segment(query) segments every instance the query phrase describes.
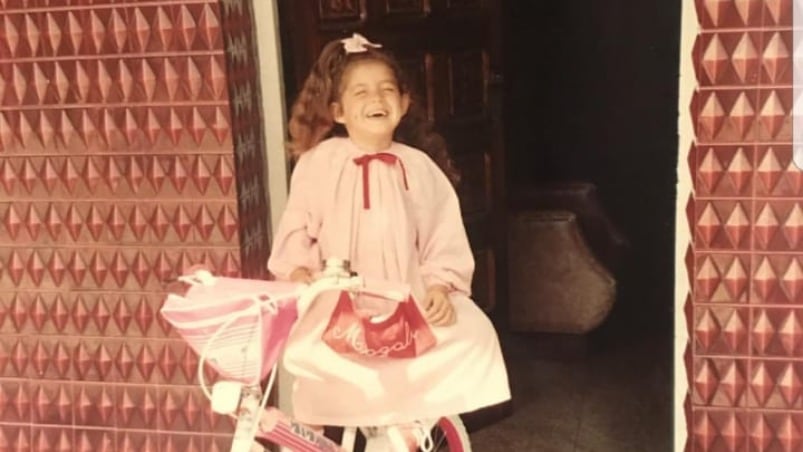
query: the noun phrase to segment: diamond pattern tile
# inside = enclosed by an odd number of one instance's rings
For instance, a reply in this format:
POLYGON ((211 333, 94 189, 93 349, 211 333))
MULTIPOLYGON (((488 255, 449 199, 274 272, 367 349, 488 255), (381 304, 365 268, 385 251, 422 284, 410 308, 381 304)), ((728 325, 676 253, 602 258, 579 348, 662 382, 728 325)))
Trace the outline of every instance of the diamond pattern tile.
POLYGON ((761 46, 763 36, 757 33, 729 32, 722 32, 706 33, 699 35, 696 43, 697 49, 696 53, 700 54, 700 71, 698 75, 701 85, 708 86, 717 84, 728 85, 753 85, 757 82, 762 61, 761 46))
POLYGON ((777 201, 772 203, 763 201, 757 204, 758 216, 754 221, 756 247, 763 250, 800 250, 803 215, 803 210, 800 204, 792 201, 777 201))
POLYGON ((799 354, 803 345, 803 329, 801 329, 801 312, 796 310, 764 308, 754 311, 755 317, 751 331, 753 338, 753 353, 757 355, 782 357, 784 356, 793 357, 799 354))
POLYGON ((33 390, 33 421, 38 424, 59 425, 72 425, 73 421, 73 389, 71 385, 63 382, 55 384, 41 384, 36 386, 33 390))
POLYGON ((709 202, 701 202, 695 205, 700 211, 696 213, 697 225, 697 236, 702 247, 716 249, 745 249, 749 247, 750 229, 749 211, 752 207, 748 204, 726 201, 713 201, 709 202))
POLYGON ((697 135, 702 142, 739 142, 757 140, 768 141, 772 140, 783 141, 791 141, 791 122, 790 115, 792 107, 791 90, 782 90, 770 88, 756 91, 751 89, 742 91, 726 90, 707 90, 699 93, 697 99, 702 107, 696 114, 697 135))
POLYGON ((733 354, 744 355, 748 352, 749 318, 749 309, 737 309, 726 307, 713 307, 707 309, 699 308, 695 314, 694 336, 696 348, 702 354, 733 354))
POLYGON ((801 263, 797 256, 781 255, 770 255, 766 256, 758 255, 754 257, 754 265, 757 270, 753 277, 753 289, 754 303, 793 303, 797 304, 801 303, 801 263))
POLYGON ((750 396, 747 403, 751 406, 779 409, 800 408, 801 374, 801 366, 795 363, 784 363, 776 361, 767 361, 765 362, 757 362, 753 367, 753 374, 750 379, 750 396))
POLYGON ((801 443, 800 431, 801 417, 792 415, 780 413, 765 413, 755 412, 750 415, 750 425, 751 424, 749 436, 751 446, 759 450, 782 450, 787 451, 797 450, 801 443))
POLYGON ((743 196, 751 192, 753 185, 753 175, 755 164, 755 152, 753 146, 706 146, 698 150, 697 159, 691 165, 697 167, 695 188, 699 197, 730 197, 743 196))
POLYGON ((766 33, 763 40, 765 44, 761 57, 762 69, 763 69, 762 78, 766 84, 778 84, 789 85, 792 81, 792 34, 791 30, 785 30, 782 32, 772 32, 766 33))
MULTIPOLYGON (((0 122, 0 144, 2 151, 10 153, 27 150, 67 149, 82 145, 90 150, 103 151, 126 149, 134 151, 146 146, 167 148, 182 145, 198 148, 229 145, 231 123, 225 100, 216 104, 199 104, 191 107, 176 103, 173 107, 140 106, 142 102, 162 103, 194 101, 203 102, 201 98, 150 98, 161 93, 155 87, 149 98, 128 98, 116 100, 117 106, 108 102, 106 107, 79 108, 68 111, 48 110, 61 108, 64 102, 57 102, 52 106, 28 103, 19 105, 41 108, 46 110, 4 111, 0 122)), ((92 103, 109 101, 99 97, 95 98, 68 100, 77 103, 92 103)), ((12 85, 6 85, 7 97, 12 85)), ((202 91, 199 86, 187 90, 202 91)), ((131 96, 135 96, 139 91, 133 89, 131 96)))
POLYGON ((697 300, 706 302, 729 303, 742 303, 747 301, 747 287, 749 283, 749 272, 752 264, 746 256, 729 256, 718 253, 709 255, 701 255, 697 257, 696 272, 693 283, 697 300))
POLYGON ((695 0, 700 29, 692 53, 698 85, 690 106, 695 138, 687 158, 693 182, 693 193, 685 209, 692 240, 685 258, 692 289, 685 311, 691 340, 686 359, 689 388, 686 411, 690 434, 686 450, 774 450, 793 451, 803 448, 802 356, 803 348, 803 265, 801 243, 803 231, 803 174, 792 161, 793 70, 803 70, 792 59, 800 51, 793 47, 792 0, 695 0))
POLYGON ((184 155, 180 156, 158 155, 133 155, 122 157, 112 155, 68 158, 53 155, 40 158, 30 157, 5 159, 0 170, 0 183, 8 195, 42 195, 61 194, 79 197, 101 190, 117 197, 157 196, 157 194, 198 196, 203 195, 232 196, 231 190, 234 178, 234 173, 231 156, 221 155, 184 155))
POLYGON ((148 236, 162 242, 180 241, 185 242, 214 240, 232 243, 237 237, 237 209, 233 201, 198 203, 192 205, 182 202, 147 206, 141 203, 121 201, 117 203, 101 203, 79 202, 67 204, 59 202, 30 203, 26 202, 0 203, 0 215, 2 219, 0 237, 6 236, 10 240, 29 240, 36 241, 40 239, 56 241, 81 242, 85 240, 111 240, 130 243, 142 241, 148 236))
MULTIPOLYGON (((724 85, 755 85, 760 82, 768 85, 791 84, 792 50, 792 31, 748 32, 736 32, 730 31, 706 33, 698 35, 697 52, 700 56, 699 77, 701 86, 724 85)), ((755 107, 744 99, 734 106, 740 114, 749 113, 755 107)))
POLYGON ((803 176, 792 161, 792 148, 787 144, 760 145, 757 150, 756 192, 757 196, 780 198, 791 197, 803 197, 803 176))
POLYGON ((743 28, 751 26, 756 26, 762 23, 763 6, 764 1, 760 0, 696 0, 695 3, 697 7, 698 17, 703 27, 708 29, 725 28, 743 28))
POLYGON ((695 410, 692 415, 694 419, 689 432, 689 441, 693 450, 726 450, 731 451, 744 449, 744 443, 748 435, 747 430, 747 416, 739 412, 695 410))
POLYGON ((746 376, 747 362, 730 360, 708 359, 697 363, 695 374, 693 378, 693 398, 711 406, 725 406, 732 407, 745 405, 745 396, 748 385, 746 376))
MULTIPOLYGON (((165 283, 198 262, 223 275, 265 277, 269 234, 256 56, 250 3, 237 1, 59 2, 0 0, 0 451, 225 451, 232 426, 230 420, 214 415, 197 387, 197 357, 157 314, 165 296, 165 283)), ((218 376, 207 369, 206 378, 213 382, 218 376)))

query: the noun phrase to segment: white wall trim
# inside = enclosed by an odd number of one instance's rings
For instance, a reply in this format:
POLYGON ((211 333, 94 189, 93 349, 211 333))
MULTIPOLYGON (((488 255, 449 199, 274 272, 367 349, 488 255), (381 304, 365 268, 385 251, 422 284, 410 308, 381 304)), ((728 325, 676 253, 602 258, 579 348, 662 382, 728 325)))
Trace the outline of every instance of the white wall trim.
POLYGON ((253 2, 253 7, 258 53, 259 74, 262 98, 261 103, 265 130, 266 150, 266 158, 268 169, 268 193, 270 204, 271 225, 274 230, 283 211, 287 200, 287 155, 285 151, 286 124, 280 38, 277 0, 262 0, 253 2))
MULTIPOLYGON (((271 231, 275 231, 286 204, 288 191, 287 156, 285 151, 286 121, 285 110, 278 9, 277 0, 261 0, 252 2, 258 58, 258 64, 261 93, 261 108, 263 113, 268 181, 267 187, 270 210, 271 231)), ((291 399, 292 377, 280 366, 278 379, 280 383, 278 404, 280 409, 287 413, 292 411, 291 399)))
POLYGON ((695 138, 692 118, 689 108, 693 94, 697 84, 692 56, 692 50, 698 31, 694 0, 683 0, 682 7, 679 83, 679 111, 678 126, 679 140, 677 176, 678 180, 676 206, 675 295, 674 370, 674 430, 675 434, 674 450, 679 452, 684 450, 688 434, 683 404, 688 390, 686 371, 683 356, 689 339, 684 311, 684 304, 690 291, 685 260, 685 255, 691 239, 686 212, 686 204, 692 192, 692 183, 690 170, 687 161, 687 155, 695 138))

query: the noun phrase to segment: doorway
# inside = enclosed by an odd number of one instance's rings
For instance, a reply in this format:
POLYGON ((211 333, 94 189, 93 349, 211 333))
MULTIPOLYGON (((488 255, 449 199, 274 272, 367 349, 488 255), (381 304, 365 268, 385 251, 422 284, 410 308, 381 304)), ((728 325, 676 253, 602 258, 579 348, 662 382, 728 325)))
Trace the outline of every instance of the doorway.
MULTIPOLYGON (((677 158, 677 89, 680 25, 680 2, 619 2, 577 4, 570 2, 496 2, 500 19, 491 41, 498 48, 499 65, 493 81, 502 83, 504 101, 502 110, 505 180, 502 202, 518 190, 555 182, 578 181, 594 183, 607 214, 630 243, 617 275, 618 294, 614 310, 602 326, 582 341, 564 337, 513 334, 501 327, 500 334, 514 380, 514 413, 473 432, 479 450, 581 450, 585 441, 596 441, 597 450, 639 450, 638 445, 655 450, 672 450, 672 348, 675 222, 675 193, 677 158)), ((297 66, 314 45, 299 27, 287 31, 297 35, 283 41, 288 106, 299 84, 297 66)), ((416 20, 416 12, 440 3, 484 3, 434 1, 328 2, 341 8, 381 4, 407 9, 407 19, 386 30, 390 35, 416 20)), ((320 34, 331 38, 352 29, 361 16, 358 8, 356 16, 347 10, 328 10, 341 24, 320 34)), ((498 284, 506 284, 503 265, 496 276, 498 284)), ((288 24, 286 12, 281 14, 284 26, 288 24)))
POLYGON ((508 197, 515 200, 519 192, 556 183, 579 181, 593 183, 607 216, 627 241, 617 271, 617 300, 607 320, 581 343, 571 338, 507 335, 509 353, 525 364, 514 364, 513 376, 523 399, 516 408, 527 413, 521 423, 504 421, 495 426, 501 433, 477 433, 490 444, 498 443, 525 426, 535 437, 522 444, 533 450, 672 450, 674 276, 679 52, 681 2, 640 2, 619 0, 610 2, 504 2, 502 36, 504 53, 505 101, 504 114, 508 197), (539 438, 537 433, 552 431, 551 440, 539 438))
POLYGON ((665 330, 671 329, 673 298, 675 188, 677 159, 677 112, 680 2, 616 2, 600 2, 507 2, 504 31, 506 104, 505 114, 506 146, 509 173, 509 191, 513 193, 522 187, 565 181, 585 181, 593 183, 610 218, 627 239, 629 248, 619 280, 620 296, 613 314, 626 328, 655 327, 665 330))

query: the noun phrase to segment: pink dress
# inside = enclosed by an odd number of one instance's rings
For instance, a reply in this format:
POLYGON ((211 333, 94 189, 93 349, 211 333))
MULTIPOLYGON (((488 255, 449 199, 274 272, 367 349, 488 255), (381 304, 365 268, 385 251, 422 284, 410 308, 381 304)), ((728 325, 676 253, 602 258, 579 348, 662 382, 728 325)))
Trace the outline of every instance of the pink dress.
POLYGON ((508 400, 510 395, 506 371, 495 330, 485 314, 469 299, 474 262, 462 221, 457 196, 445 175, 427 155, 418 150, 395 142, 386 152, 397 159, 374 160, 360 165, 353 160, 366 154, 346 138, 330 138, 301 156, 293 173, 288 203, 275 236, 268 270, 283 280, 299 265, 318 270, 324 257, 349 258, 353 270, 366 277, 408 283, 416 299, 422 300, 427 286, 440 283, 454 288, 450 298, 457 312, 457 323, 447 327, 432 327, 438 342, 435 348, 415 359, 390 359, 365 363, 336 353, 320 339, 336 302, 336 295, 322 296, 310 306, 293 329, 284 356, 284 367, 296 377, 291 396, 297 420, 320 425, 385 425, 467 412, 508 400))

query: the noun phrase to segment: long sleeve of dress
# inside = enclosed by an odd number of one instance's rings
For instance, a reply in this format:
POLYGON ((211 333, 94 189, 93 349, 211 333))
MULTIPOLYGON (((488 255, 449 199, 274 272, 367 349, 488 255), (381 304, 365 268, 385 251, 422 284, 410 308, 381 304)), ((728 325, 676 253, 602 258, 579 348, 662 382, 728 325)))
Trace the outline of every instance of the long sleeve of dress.
POLYGON ((315 214, 313 205, 314 175, 309 162, 308 154, 304 154, 298 161, 292 174, 287 204, 273 239, 272 249, 268 262, 268 270, 279 279, 288 279, 291 272, 297 268, 303 266, 313 270, 318 269, 320 265, 320 254, 317 242, 317 237, 320 226, 320 218, 315 214))
POLYGON ((438 167, 432 163, 419 182, 422 190, 417 214, 418 234, 418 244, 421 262, 421 272, 424 282, 427 287, 437 284, 442 284, 467 295, 471 295, 471 285, 475 264, 462 219, 458 198, 450 182, 438 167))

